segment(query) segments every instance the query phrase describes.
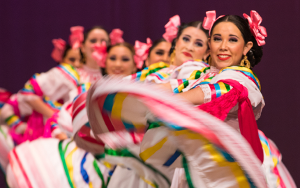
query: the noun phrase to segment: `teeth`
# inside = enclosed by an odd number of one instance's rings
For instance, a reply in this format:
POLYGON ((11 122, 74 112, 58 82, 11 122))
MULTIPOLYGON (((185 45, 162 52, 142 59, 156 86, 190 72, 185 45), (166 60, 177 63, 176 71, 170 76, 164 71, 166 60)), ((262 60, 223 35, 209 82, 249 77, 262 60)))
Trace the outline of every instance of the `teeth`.
POLYGON ((224 58, 230 57, 227 55, 219 55, 219 57, 224 58))

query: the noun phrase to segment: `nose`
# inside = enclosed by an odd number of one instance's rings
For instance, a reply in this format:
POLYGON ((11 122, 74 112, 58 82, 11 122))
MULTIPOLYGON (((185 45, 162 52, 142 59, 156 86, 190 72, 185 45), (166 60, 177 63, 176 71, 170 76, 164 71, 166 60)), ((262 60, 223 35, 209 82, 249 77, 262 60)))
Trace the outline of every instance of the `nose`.
POLYGON ((78 60, 77 59, 74 63, 74 67, 79 68, 80 68, 80 63, 82 63, 78 60))
POLYGON ((194 47, 192 42, 189 42, 187 45, 187 50, 192 51, 193 51, 194 47))
POLYGON ((227 41, 225 40, 223 40, 220 47, 220 50, 225 51, 227 50, 227 41))
POLYGON ((116 60, 115 63, 116 68, 117 67, 121 67, 122 64, 121 60, 116 60))
POLYGON ((162 60, 163 61, 167 63, 169 62, 169 58, 170 58, 167 52, 165 52, 162 60))

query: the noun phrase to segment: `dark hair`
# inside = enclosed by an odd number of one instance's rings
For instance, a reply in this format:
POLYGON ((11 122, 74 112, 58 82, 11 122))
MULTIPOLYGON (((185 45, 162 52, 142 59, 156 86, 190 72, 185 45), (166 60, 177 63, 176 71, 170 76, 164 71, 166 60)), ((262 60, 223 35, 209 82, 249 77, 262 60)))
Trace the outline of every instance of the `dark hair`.
MULTIPOLYGON (((69 44, 67 44, 65 49, 63 53, 62 59, 64 59, 66 56, 69 50, 73 49, 72 48, 69 44)), ((81 59, 82 61, 83 55, 83 54, 79 48, 81 59)))
MULTIPOLYGON (((129 43, 125 42, 121 42, 123 43, 119 43, 112 45, 108 46, 107 49, 107 53, 109 53, 112 48, 118 46, 122 46, 128 48, 132 54, 132 58, 135 59, 133 58, 135 54, 135 50, 133 46, 129 43)), ((101 71, 103 76, 107 74, 105 68, 101 68, 101 71)))
POLYGON ((256 39, 255 39, 250 30, 249 23, 248 25, 248 20, 236 15, 227 15, 223 17, 218 19, 213 25, 211 31, 212 34, 214 29, 216 25, 222 22, 230 22, 234 24, 240 31, 246 44, 250 41, 253 42, 253 46, 246 55, 251 64, 251 68, 258 64, 260 62, 263 55, 263 48, 260 46, 258 46, 256 39))
POLYGON ((179 38, 184 30, 185 29, 188 27, 193 27, 197 28, 201 30, 206 34, 207 38, 209 37, 209 31, 203 28, 202 23, 201 21, 195 21, 191 22, 187 23, 188 24, 183 23, 179 26, 177 36, 172 42, 172 46, 169 52, 169 54, 170 56, 173 52, 175 48, 176 42, 179 38))
POLYGON ((108 37, 109 42, 108 40, 109 44, 106 45, 109 45, 110 43, 110 41, 109 34, 105 28, 101 26, 95 26, 85 32, 84 34, 84 38, 83 42, 84 44, 90 32, 95 29, 99 29, 104 30, 108 37))

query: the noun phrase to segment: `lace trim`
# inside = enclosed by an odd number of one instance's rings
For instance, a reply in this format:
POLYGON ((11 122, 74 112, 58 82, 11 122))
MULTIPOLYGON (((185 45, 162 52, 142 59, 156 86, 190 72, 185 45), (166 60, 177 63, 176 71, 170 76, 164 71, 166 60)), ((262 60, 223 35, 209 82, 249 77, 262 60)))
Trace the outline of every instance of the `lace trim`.
POLYGON ((199 86, 202 90, 204 94, 204 103, 207 103, 211 101, 211 90, 208 84, 204 84, 206 85, 201 85, 199 86))

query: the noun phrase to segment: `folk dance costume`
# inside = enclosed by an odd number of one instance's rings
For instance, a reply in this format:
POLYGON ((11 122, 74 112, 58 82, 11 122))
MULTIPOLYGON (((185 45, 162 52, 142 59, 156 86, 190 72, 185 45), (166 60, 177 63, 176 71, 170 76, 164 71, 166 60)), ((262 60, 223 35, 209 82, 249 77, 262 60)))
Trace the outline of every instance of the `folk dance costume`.
MULTIPOLYGON (((41 138, 30 142, 28 141, 23 143, 12 150, 9 155, 10 165, 8 166, 7 179, 8 184, 13 187, 50 187, 48 188, 57 187, 85 187, 89 188, 96 187, 106 187, 109 180, 109 169, 101 163, 90 153, 80 148, 73 139, 66 139, 68 140, 61 141, 51 138, 45 139, 41 138)), ((80 108, 75 104, 85 98, 86 91, 84 92, 74 100, 74 109, 72 106, 72 114, 76 117, 72 119, 74 125, 73 129, 76 134, 78 128, 84 126, 88 121, 85 108, 80 108)), ((63 130, 64 126, 60 128, 65 132, 70 130, 63 130)))
POLYGON ((102 138, 102 141, 112 148, 106 148, 104 158, 111 161, 117 160, 118 164, 121 164, 136 171, 144 181, 145 185, 152 186, 166 187, 171 186, 173 175, 176 168, 184 167, 186 172, 189 176, 187 183, 207 187, 212 185, 221 187, 230 183, 231 187, 242 185, 246 185, 250 186, 253 183, 259 187, 263 187, 266 185, 261 170, 259 161, 243 137, 236 131, 221 121, 202 111, 188 105, 175 96, 172 96, 150 85, 139 84, 125 81, 107 80, 102 79, 95 84, 90 90, 88 98, 88 113, 91 127, 96 139, 102 138), (137 144, 141 143, 141 154, 136 154, 130 150, 130 144, 137 144), (149 136, 147 139, 148 131, 154 130, 159 127, 162 133, 156 137, 149 136), (139 138, 146 132, 142 143, 139 138), (161 150, 165 143, 170 146, 161 150), (214 156, 219 156, 216 161, 214 156), (161 127, 166 127, 163 131, 161 127), (122 133, 125 130, 130 131, 122 133), (131 135, 130 137, 123 135, 131 135))

